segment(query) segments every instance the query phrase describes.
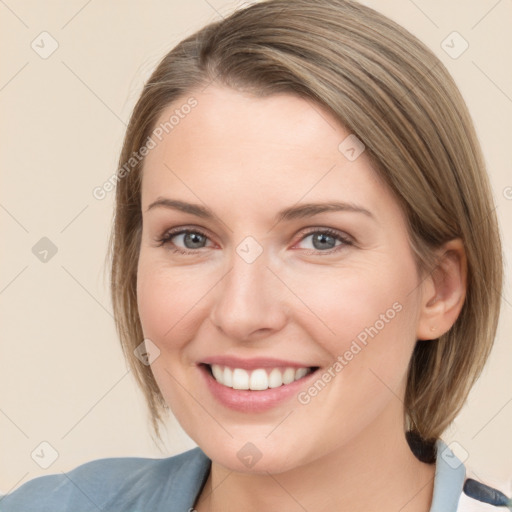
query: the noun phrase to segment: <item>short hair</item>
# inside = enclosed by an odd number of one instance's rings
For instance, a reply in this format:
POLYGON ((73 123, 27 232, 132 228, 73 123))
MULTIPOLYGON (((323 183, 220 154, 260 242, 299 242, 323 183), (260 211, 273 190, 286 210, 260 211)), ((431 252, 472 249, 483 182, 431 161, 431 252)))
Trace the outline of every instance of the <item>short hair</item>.
POLYGON ((137 307, 137 269, 142 227, 141 186, 144 159, 134 161, 128 173, 125 164, 146 143, 165 107, 213 83, 262 97, 278 93, 292 93, 327 108, 347 130, 359 137, 377 171, 396 198, 406 216, 409 241, 419 270, 426 274, 435 268, 435 250, 451 239, 462 238, 467 258, 467 292, 460 314, 450 330, 435 340, 417 340, 409 365, 404 404, 404 426, 424 439, 436 440, 458 414, 487 359, 495 337, 499 316, 503 276, 501 244, 491 189, 479 143, 467 107, 450 74, 440 60, 414 36, 393 21, 370 8, 350 0, 269 0, 249 6, 205 27, 183 40, 165 55, 145 85, 131 116, 119 161, 114 221, 109 248, 111 264, 111 293, 116 326, 126 358, 147 401, 154 432, 159 438, 159 427, 164 418, 165 402, 149 367, 134 357, 134 349, 144 340, 137 307))

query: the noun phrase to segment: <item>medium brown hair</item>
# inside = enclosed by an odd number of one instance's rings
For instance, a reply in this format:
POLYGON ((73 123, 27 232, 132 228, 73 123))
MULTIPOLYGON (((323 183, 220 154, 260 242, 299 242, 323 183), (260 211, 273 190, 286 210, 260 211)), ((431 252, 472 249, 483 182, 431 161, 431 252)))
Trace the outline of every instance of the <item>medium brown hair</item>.
MULTIPOLYGON (((434 251, 450 239, 461 238, 466 252, 468 271, 466 298, 459 316, 452 328, 436 340, 418 341, 410 363, 405 399, 406 426, 424 439, 437 439, 458 413, 489 355, 495 336, 499 314, 502 285, 502 260, 500 236, 490 187, 476 133, 463 98, 441 61, 409 32, 378 12, 350 0, 272 0, 258 3, 207 26, 181 42, 164 57, 145 85, 131 117, 119 161, 119 169, 146 143, 165 107, 213 83, 261 96, 284 92, 298 95, 328 108, 345 127, 363 142, 378 171, 397 198, 407 218, 410 241, 419 267, 426 276, 435 266, 434 251)), ((157 438, 165 404, 149 366, 135 358, 133 351, 143 340, 136 295, 137 268, 142 226, 141 201, 141 177, 144 160, 139 161, 127 175, 118 171, 114 225, 111 236, 111 291, 116 325, 126 357, 146 398, 157 438)))

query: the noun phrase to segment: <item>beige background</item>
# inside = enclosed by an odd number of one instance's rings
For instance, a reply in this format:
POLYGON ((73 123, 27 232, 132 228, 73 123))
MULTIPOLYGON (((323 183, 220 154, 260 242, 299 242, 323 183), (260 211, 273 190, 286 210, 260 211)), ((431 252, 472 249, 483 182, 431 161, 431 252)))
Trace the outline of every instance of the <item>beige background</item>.
MULTIPOLYGON (((1 172, 0 217, 3 249, 0 270, 0 302, 2 329, 0 380, 0 491, 5 492, 38 475, 64 471, 95 458, 129 455, 159 457, 180 452, 194 445, 173 419, 169 420, 165 450, 159 451, 151 442, 144 403, 124 362, 113 325, 107 283, 103 278, 104 258, 112 213, 112 193, 100 201, 92 197, 93 188, 102 184, 114 173, 125 125, 143 83, 158 60, 184 36, 227 13, 242 2, 225 3, 215 0, 178 0, 109 2, 96 0, 49 1, 31 0, 0 0, 1 67, 0 71, 1 145, 1 172), (57 247, 57 253, 42 263, 31 250, 45 236, 57 247), (44 55, 56 40, 59 48, 50 56, 44 55)), ((495 348, 484 374, 471 394, 468 404, 443 438, 457 443, 453 449, 483 477, 487 474, 512 483, 512 294, 510 289, 512 257, 512 178, 510 154, 512 126, 512 68, 510 64, 512 4, 511 0, 434 0, 369 0, 363 2, 390 16, 422 39, 446 64, 459 85, 473 115, 488 165, 503 235, 508 266, 501 324, 495 348), (446 53, 441 43, 456 30, 470 45, 456 60, 446 53)), ((462 39, 453 36, 447 40, 453 52, 462 48, 462 39)))

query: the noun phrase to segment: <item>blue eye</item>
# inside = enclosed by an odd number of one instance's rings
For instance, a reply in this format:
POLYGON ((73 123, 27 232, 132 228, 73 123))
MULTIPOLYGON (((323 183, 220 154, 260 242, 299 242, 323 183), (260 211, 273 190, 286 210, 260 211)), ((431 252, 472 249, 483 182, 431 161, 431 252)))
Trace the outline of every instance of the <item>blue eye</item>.
MULTIPOLYGON (((157 240, 159 246, 170 245, 169 249, 173 252, 183 254, 198 254, 198 249, 206 248, 209 239, 207 235, 200 231, 195 229, 175 229, 167 232, 157 240)), ((353 245, 353 242, 346 236, 332 229, 320 229, 316 228, 303 236, 299 242, 300 243, 311 237, 311 247, 305 249, 317 254, 322 253, 329 254, 343 248, 345 246, 353 245)))
POLYGON ((164 234, 164 236, 157 240, 160 246, 171 244, 175 247, 170 248, 173 252, 177 252, 183 254, 190 254, 195 253, 195 250, 203 248, 206 246, 206 242, 209 238, 203 233, 196 230, 190 230, 183 229, 175 231, 170 231, 164 234), (183 248, 176 246, 175 242, 171 241, 174 239, 178 239, 185 247, 183 248))
POLYGON ((336 231, 331 229, 318 229, 311 231, 302 238, 299 243, 304 241, 309 238, 311 238, 311 250, 325 253, 326 252, 332 252, 337 251, 340 246, 353 245, 352 241, 347 237, 336 231))

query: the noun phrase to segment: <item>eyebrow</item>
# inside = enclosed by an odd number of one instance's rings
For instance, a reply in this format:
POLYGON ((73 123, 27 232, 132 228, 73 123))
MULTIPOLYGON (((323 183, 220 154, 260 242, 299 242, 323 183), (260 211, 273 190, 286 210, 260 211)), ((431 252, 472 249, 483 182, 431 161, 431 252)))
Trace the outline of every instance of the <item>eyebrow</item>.
MULTIPOLYGON (((374 215, 367 209, 359 205, 348 202, 327 202, 323 203, 307 203, 286 208, 277 213, 275 218, 275 222, 289 221, 297 219, 305 218, 326 212, 333 212, 344 211, 361 213, 375 220, 374 215)), ((200 205, 172 199, 160 197, 148 206, 147 211, 160 207, 177 210, 197 216, 206 219, 213 219, 217 216, 207 207, 200 205)))

